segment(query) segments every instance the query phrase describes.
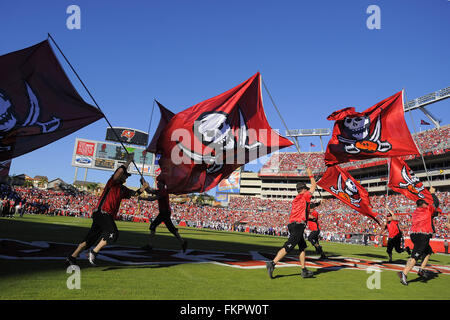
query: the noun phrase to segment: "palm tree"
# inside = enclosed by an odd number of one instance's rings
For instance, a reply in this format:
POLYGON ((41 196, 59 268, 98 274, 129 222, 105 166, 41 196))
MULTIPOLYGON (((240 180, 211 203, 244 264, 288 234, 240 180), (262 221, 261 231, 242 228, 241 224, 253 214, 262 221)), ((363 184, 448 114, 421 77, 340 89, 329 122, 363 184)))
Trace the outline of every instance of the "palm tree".
POLYGON ((38 185, 39 187, 43 187, 47 182, 48 184, 48 179, 45 177, 41 177, 40 179, 39 177, 38 185))

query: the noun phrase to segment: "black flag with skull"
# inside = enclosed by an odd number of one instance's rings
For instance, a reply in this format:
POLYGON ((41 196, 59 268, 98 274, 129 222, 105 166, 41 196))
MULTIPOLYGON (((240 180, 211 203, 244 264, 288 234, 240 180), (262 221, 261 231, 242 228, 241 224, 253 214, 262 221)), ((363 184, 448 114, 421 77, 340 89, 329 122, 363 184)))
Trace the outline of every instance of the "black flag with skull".
POLYGON ((98 120, 103 117, 103 113, 96 108, 84 102, 72 85, 53 52, 48 41, 44 41, 31 47, 4 55, 0 57, 0 67, 2 71, 0 75, 0 161, 14 158, 49 144, 80 129, 85 126, 98 120))

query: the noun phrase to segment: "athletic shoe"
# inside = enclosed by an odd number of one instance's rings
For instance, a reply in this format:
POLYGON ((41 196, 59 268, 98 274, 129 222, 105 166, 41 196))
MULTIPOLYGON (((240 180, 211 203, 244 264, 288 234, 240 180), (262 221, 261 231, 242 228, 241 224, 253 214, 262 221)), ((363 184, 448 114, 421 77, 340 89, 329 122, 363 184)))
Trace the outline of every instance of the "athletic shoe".
POLYGON ((418 273, 418 275, 422 277, 424 274, 424 270, 421 268, 419 268, 418 273))
POLYGON ((328 259, 328 258, 325 254, 321 254, 320 259, 328 259))
POLYGON ((405 249, 408 255, 411 255, 411 249, 408 247, 405 248, 405 249))
POLYGON ((266 263, 266 267, 270 278, 273 279, 273 272, 275 268, 275 263, 273 261, 269 261, 266 263))
POLYGON ((418 272, 418 274, 419 276, 425 278, 423 279, 428 279, 430 277, 430 273, 428 271, 421 268, 420 268, 418 272))
POLYGON ((77 265, 77 263, 76 258, 72 257, 73 256, 68 256, 65 261, 66 266, 68 267, 72 265, 77 265))
POLYGON ((302 268, 301 274, 302 278, 308 278, 313 277, 313 272, 304 268, 303 270, 302 268))
POLYGON ((406 275, 402 272, 397 272, 398 277, 399 275, 400 281, 402 284, 407 286, 408 284, 406 275))
POLYGON ((185 253, 187 248, 188 243, 187 240, 183 240, 182 245, 182 252, 185 253))
POLYGON ((387 255, 389 256, 389 262, 392 262, 392 253, 387 255))
POLYGON ((97 266, 96 261, 96 257, 98 253, 96 253, 92 250, 91 249, 88 255, 88 257, 89 263, 93 266, 97 266))

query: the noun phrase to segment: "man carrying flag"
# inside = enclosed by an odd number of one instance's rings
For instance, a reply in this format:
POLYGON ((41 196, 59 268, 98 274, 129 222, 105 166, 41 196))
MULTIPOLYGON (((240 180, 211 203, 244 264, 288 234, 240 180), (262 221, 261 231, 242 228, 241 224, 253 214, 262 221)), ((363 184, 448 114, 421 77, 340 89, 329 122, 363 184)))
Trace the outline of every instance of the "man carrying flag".
MULTIPOLYGON (((308 219, 307 225, 309 230, 310 230, 310 234, 308 236, 308 240, 314 247, 316 251, 320 256, 320 259, 325 259, 327 258, 323 251, 322 247, 319 242, 320 231, 319 224, 319 213, 314 209, 320 205, 321 205, 321 201, 313 203, 310 204, 310 208, 312 211, 309 216, 308 219)), ((322 200, 322 202, 324 201, 326 200, 322 200)))
POLYGON ((95 247, 88 252, 88 259, 90 264, 96 267, 96 258, 100 250, 109 244, 116 242, 119 236, 119 232, 115 223, 122 199, 128 199, 133 196, 139 196, 149 185, 144 181, 140 189, 136 191, 129 189, 123 185, 130 175, 127 171, 129 165, 133 159, 134 154, 129 154, 126 163, 120 166, 114 173, 108 181, 99 199, 97 206, 92 214, 92 224, 90 229, 83 240, 72 254, 67 257, 66 262, 67 265, 77 265, 76 259, 83 250, 88 249, 95 245, 95 247))
POLYGON ((311 198, 316 188, 316 182, 312 173, 308 167, 306 170, 309 176, 311 184, 309 190, 304 182, 298 182, 296 186, 298 194, 292 203, 292 207, 289 219, 288 229, 289 231, 289 238, 278 252, 274 259, 266 263, 266 267, 270 278, 273 279, 273 272, 277 263, 286 256, 285 255, 294 249, 297 244, 300 252, 299 259, 302 270, 300 275, 304 278, 309 278, 313 276, 312 272, 306 269, 306 263, 305 265, 306 255, 305 250, 307 246, 304 237, 304 232, 310 212, 310 206, 311 198))
POLYGON ((436 211, 436 209, 439 205, 439 201, 435 194, 435 189, 431 186, 430 191, 433 198, 433 204, 429 204, 425 200, 421 199, 416 201, 417 208, 412 214, 412 224, 410 234, 410 238, 414 245, 411 256, 403 270, 397 274, 399 275, 400 281, 403 285, 408 285, 407 279, 407 275, 416 264, 417 260, 422 259, 422 263, 418 273, 419 276, 426 278, 428 275, 425 268, 432 253, 432 250, 429 242, 434 232, 432 224, 432 218, 436 211))
MULTIPOLYGON (((154 195, 146 198, 140 196, 139 199, 150 201, 158 200, 159 213, 155 219, 151 222, 149 229, 150 231, 149 243, 141 248, 150 252, 153 248, 153 244, 154 238, 156 234, 156 229, 163 221, 167 228, 176 238, 179 242, 181 246, 183 253, 186 251, 188 242, 182 238, 179 233, 177 228, 173 224, 171 217, 171 213, 170 200, 169 195, 165 187, 165 183, 158 179, 157 185, 157 189, 153 190, 149 188, 146 189, 147 192, 154 195)), ((146 183, 142 178, 141 183, 146 183)))
POLYGON ((394 247, 397 253, 401 253, 406 250, 409 256, 411 253, 409 246, 404 249, 402 247, 402 243, 404 243, 403 237, 403 233, 401 231, 399 227, 399 220, 397 216, 389 208, 388 211, 387 218, 387 222, 383 225, 382 229, 387 229, 388 233, 387 253, 389 257, 389 262, 392 262, 392 254, 394 247))

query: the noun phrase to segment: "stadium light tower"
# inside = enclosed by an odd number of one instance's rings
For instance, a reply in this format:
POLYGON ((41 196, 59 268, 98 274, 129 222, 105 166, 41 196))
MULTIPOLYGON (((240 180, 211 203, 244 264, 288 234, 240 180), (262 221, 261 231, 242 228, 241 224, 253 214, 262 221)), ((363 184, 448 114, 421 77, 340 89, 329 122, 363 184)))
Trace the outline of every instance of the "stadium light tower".
POLYGON ((425 107, 430 104, 446 99, 450 97, 450 87, 445 88, 434 92, 412 100, 407 101, 404 106, 404 112, 415 110, 413 109, 420 109, 432 122, 436 128, 440 128, 440 124, 441 120, 438 119, 429 112, 425 107))
POLYGON ((295 129, 293 130, 286 130, 286 136, 289 137, 294 137, 297 141, 297 145, 299 145, 298 142, 298 138, 300 137, 304 137, 319 136, 321 145, 322 152, 324 152, 324 148, 322 138, 322 136, 328 136, 332 133, 330 129, 295 129))

